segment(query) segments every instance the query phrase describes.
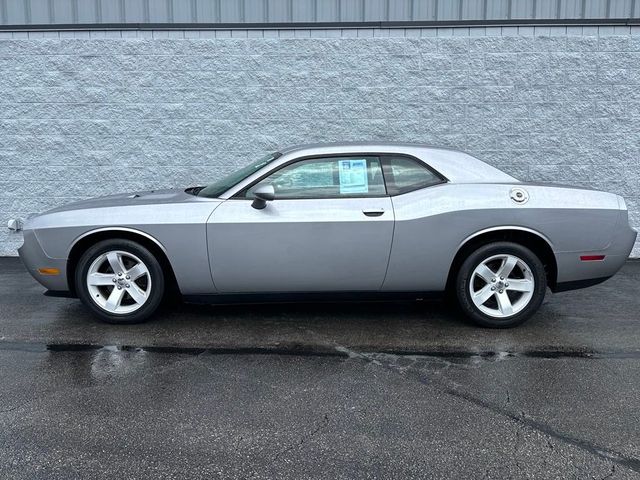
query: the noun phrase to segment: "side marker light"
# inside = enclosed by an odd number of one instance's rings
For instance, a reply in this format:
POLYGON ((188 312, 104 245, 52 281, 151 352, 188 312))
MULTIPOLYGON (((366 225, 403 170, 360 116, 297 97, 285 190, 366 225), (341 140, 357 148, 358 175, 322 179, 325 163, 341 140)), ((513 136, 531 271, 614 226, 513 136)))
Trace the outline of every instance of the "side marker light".
POLYGON ((601 261, 605 259, 605 255, 583 255, 579 257, 581 261, 601 261))
POLYGON ((39 268, 38 271, 41 275, 58 275, 60 274, 60 270, 57 268, 39 268))

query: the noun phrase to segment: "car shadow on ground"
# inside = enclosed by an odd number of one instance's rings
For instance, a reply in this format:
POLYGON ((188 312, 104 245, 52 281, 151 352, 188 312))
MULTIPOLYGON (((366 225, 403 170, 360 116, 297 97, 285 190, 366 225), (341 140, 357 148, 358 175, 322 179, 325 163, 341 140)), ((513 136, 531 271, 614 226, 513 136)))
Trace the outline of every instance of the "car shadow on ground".
POLYGON ((182 303, 165 305, 149 322, 131 325, 113 325, 104 323, 92 316, 77 299, 56 299, 57 307, 49 306, 47 323, 38 334, 50 344, 76 343, 80 344, 170 348, 206 349, 218 352, 271 352, 301 354, 333 354, 337 352, 384 352, 408 355, 489 355, 507 353, 591 354, 606 351, 625 351, 636 348, 633 339, 636 335, 637 320, 629 308, 601 313, 602 309, 586 301, 588 291, 549 296, 536 315, 522 325, 511 329, 490 329, 478 327, 464 317, 455 306, 446 301, 430 299, 419 302, 328 302, 210 305, 182 303))
MULTIPOLYGON (((529 343, 543 343, 545 336, 543 332, 557 318, 546 306, 528 323, 515 329, 499 330, 478 327, 463 316, 455 306, 445 300, 430 300, 416 302, 332 302, 211 305, 181 303, 164 306, 149 322, 132 325, 110 325, 92 317, 78 301, 69 299, 64 315, 57 315, 55 321, 59 331, 71 330, 88 339, 94 339, 103 344, 197 348, 204 348, 222 351, 273 351, 297 353, 328 353, 347 350, 412 354, 466 353, 513 350, 522 345, 520 339, 527 338, 529 343)), ((562 342, 562 335, 556 335, 554 340, 562 342)))
POLYGON ((23 342, 43 344, 112 345, 151 347, 206 348, 220 351, 231 350, 332 351, 350 349, 359 351, 411 353, 450 352, 576 351, 585 352, 637 350, 639 296, 635 295, 640 275, 640 262, 629 262, 615 278, 592 288, 559 294, 548 294, 540 310, 524 324, 513 329, 497 330, 477 327, 465 318, 455 306, 441 300, 427 299, 423 301, 331 302, 209 305, 181 303, 164 305, 147 323, 131 325, 110 325, 97 320, 77 299, 44 297, 42 288, 33 281, 17 261, 4 261, 0 276, 4 281, 0 286, 0 337, 3 342, 23 342))

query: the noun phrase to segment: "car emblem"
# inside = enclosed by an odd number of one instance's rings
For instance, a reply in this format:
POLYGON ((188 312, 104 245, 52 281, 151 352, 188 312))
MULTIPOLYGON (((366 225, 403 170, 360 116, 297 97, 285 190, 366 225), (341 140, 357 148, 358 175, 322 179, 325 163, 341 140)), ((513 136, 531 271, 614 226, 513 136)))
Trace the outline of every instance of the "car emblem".
POLYGON ((515 187, 511 189, 510 193, 510 197, 514 202, 518 204, 522 204, 526 203, 529 199, 529 195, 527 191, 525 189, 517 187, 515 187))

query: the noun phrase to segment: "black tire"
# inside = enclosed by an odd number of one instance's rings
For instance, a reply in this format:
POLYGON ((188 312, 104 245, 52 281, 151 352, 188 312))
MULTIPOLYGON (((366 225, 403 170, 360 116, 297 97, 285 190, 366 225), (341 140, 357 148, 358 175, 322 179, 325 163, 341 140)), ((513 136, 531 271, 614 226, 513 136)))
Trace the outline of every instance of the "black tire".
MULTIPOLYGON (((544 299, 547 286, 547 280, 544 266, 539 258, 529 249, 521 245, 510 242, 496 242, 481 246, 469 255, 462 264, 456 278, 455 291, 459 306, 465 315, 478 325, 490 328, 510 328, 521 324, 528 319, 538 310, 544 299), (525 263, 534 282, 533 293, 528 303, 522 302, 525 306, 514 314, 499 318, 490 315, 484 312, 474 303, 470 289, 470 282, 484 281, 476 276, 471 278, 475 270, 479 265, 492 257, 498 255, 511 255, 519 258, 525 263)), ((503 291, 518 300, 523 293, 508 291, 506 287, 503 291)), ((497 306, 497 296, 489 298, 488 302, 495 301, 497 306)), ((525 271, 518 265, 518 271, 525 271)), ((492 283, 485 286, 492 287, 492 283)))
MULTIPOLYGON (((133 241, 125 239, 110 239, 99 242, 87 249, 81 257, 75 271, 75 284, 78 297, 89 310, 102 321, 114 324, 132 324, 146 321, 157 309, 163 299, 165 288, 165 277, 161 265, 152 253, 143 246, 133 241), (87 285, 86 278, 92 263, 102 255, 110 251, 122 251, 135 256, 142 261, 147 268, 151 283, 150 291, 146 300, 138 309, 130 313, 112 313, 104 309, 94 301, 87 285)), ((130 302, 134 298, 126 297, 130 302)))

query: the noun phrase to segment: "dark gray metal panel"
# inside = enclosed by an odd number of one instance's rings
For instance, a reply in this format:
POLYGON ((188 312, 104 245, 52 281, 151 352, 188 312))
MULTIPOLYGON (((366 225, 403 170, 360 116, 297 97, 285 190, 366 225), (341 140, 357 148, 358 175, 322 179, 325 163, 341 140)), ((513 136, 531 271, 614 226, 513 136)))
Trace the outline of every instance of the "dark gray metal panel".
POLYGON ((49 0, 31 0, 31 5, 30 5, 32 12, 31 19, 33 23, 50 23, 50 19, 51 17, 49 9, 49 0))
POLYGON ((390 3, 388 9, 389 15, 388 20, 393 21, 411 21, 411 6, 412 0, 395 0, 390 3))
POLYGON ((31 23, 29 18, 28 22, 25 13, 27 4, 22 0, 5 0, 6 4, 7 24, 24 24, 31 23))
POLYGON ((357 22, 466 21, 529 19, 559 20, 566 19, 577 19, 638 18, 640 14, 640 0, 0 0, 0 25, 99 24, 103 23, 124 24, 154 23, 159 24, 184 23, 266 24, 270 23, 357 22))
MULTIPOLYGON (((196 15, 198 22, 207 23, 214 23, 219 21, 218 11, 219 1, 215 0, 196 0, 196 15)), ((254 12, 256 9, 256 4, 261 5, 263 4, 263 0, 253 0, 248 2, 250 12, 254 12)), ((260 11, 259 14, 260 22, 263 18, 263 14, 260 11)))
MULTIPOLYGON (((169 4, 169 0, 149 0, 149 14, 150 22, 157 22, 159 23, 166 22, 168 17, 169 4)), ((97 0, 100 1, 105 1, 103 0, 97 0)))
POLYGON ((609 2, 601 0, 586 0, 585 11, 585 18, 606 18, 607 14, 607 5, 609 2))
POLYGON ((321 22, 327 22, 336 21, 335 19, 339 18, 339 0, 317 0, 317 14, 316 21, 321 22))
POLYGON ((263 20, 266 22, 290 22, 290 7, 292 7, 292 2, 289 0, 268 0, 267 4, 268 6, 268 12, 267 17, 263 20))
MULTIPOLYGON (((190 23, 195 22, 195 14, 196 10, 192 1, 193 0, 172 0, 173 4, 173 21, 177 23, 190 23)), ((234 8, 232 15, 234 19, 240 17, 239 13, 238 8, 234 8)), ((233 1, 234 5, 238 5, 242 2, 233 1)))
POLYGON ((387 11, 387 0, 364 0, 364 21, 378 21, 383 18, 386 19, 387 11))
POLYGON ((582 8, 583 0, 563 0, 560 4, 560 14, 561 18, 582 18, 582 8))
POLYGON ((127 22, 145 22, 144 7, 144 0, 125 0, 124 3, 125 17, 127 22))
MULTIPOLYGON (((123 17, 122 12, 122 5, 119 1, 115 0, 99 0, 99 13, 101 20, 95 23, 117 23, 121 22, 123 17)), ((58 23, 53 21, 52 23, 58 23)))
POLYGON ((502 20, 509 18, 509 10, 510 0, 488 0, 487 7, 487 19, 491 19, 502 20))
MULTIPOLYGON (((49 14, 53 19, 55 23, 74 23, 73 1, 69 0, 52 0, 48 2, 48 10, 49 14)), ((36 8, 34 8, 34 2, 31 0, 32 4, 32 23, 36 24, 37 23, 35 15, 38 13, 36 8)))
POLYGON ((616 18, 625 17, 630 15, 631 7, 632 0, 617 0, 615 1, 611 1, 609 7, 609 11, 607 16, 610 18, 616 18))
POLYGON ((364 10, 361 0, 341 0, 340 5, 340 21, 352 22, 357 21, 363 21, 362 14, 364 10))
POLYGON ((438 7, 438 19, 447 20, 459 20, 459 13, 461 2, 455 1, 440 1, 438 7))
POLYGON ((414 20, 421 21, 435 21, 437 18, 439 9, 439 5, 442 0, 415 0, 414 9, 414 20))
POLYGON ((556 18, 558 8, 559 0, 537 0, 535 7, 534 14, 534 18, 556 18))
POLYGON ((97 2, 94 0, 83 0, 78 2, 77 3, 77 18, 78 23, 89 23, 96 20, 97 16, 97 2))
POLYGON ((461 18, 465 20, 484 19, 485 11, 485 0, 462 0, 461 5, 461 18))
POLYGON ((536 0, 519 0, 515 1, 512 1, 512 5, 511 10, 512 18, 517 19, 531 19, 536 18, 535 14, 536 0))
MULTIPOLYGON (((220 0, 220 21, 224 23, 238 22, 238 23, 246 21, 243 19, 244 13, 244 5, 240 2, 236 0, 220 0)), ((178 19, 173 21, 178 22, 178 19)), ((185 9, 186 7, 189 5, 185 5, 185 9)))
POLYGON ((297 0, 293 2, 292 9, 292 22, 315 22, 315 17, 317 1, 315 0, 297 0))

